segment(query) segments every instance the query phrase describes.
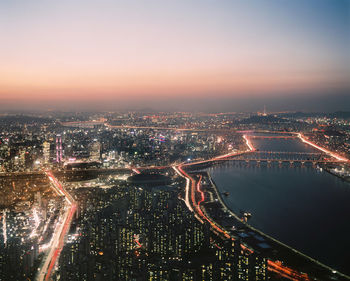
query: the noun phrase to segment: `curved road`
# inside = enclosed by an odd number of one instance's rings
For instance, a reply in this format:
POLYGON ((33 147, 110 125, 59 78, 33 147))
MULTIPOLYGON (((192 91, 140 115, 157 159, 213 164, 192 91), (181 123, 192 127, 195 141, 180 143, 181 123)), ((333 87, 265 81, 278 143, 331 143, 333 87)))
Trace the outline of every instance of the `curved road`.
MULTIPOLYGON (((184 167, 204 163, 208 163, 220 160, 224 160, 229 157, 249 152, 255 151, 255 149, 251 143, 248 136, 244 135, 243 134, 248 150, 244 152, 227 154, 207 160, 177 165, 172 168, 181 176, 186 179, 185 196, 185 202, 187 206, 195 215, 200 222, 207 221, 211 226, 214 232, 228 239, 236 240, 230 233, 220 226, 203 212, 200 205, 204 200, 204 193, 200 190, 201 180, 201 176, 197 181, 184 170, 184 167), (196 198, 196 191, 200 194, 200 199, 197 203, 196 198)), ((305 281, 310 280, 307 274, 298 272, 295 270, 285 266, 279 261, 268 260, 268 270, 276 273, 290 280, 297 281, 303 280, 305 281)), ((348 162, 349 160, 319 146, 309 141, 300 133, 295 133, 302 141, 337 159, 339 162, 348 162)), ((332 271, 332 269, 307 256, 298 252, 298 253, 328 270, 332 271)), ((242 249, 252 252, 254 251, 241 244, 242 249)), ((282 243, 270 237, 268 237, 281 244, 282 243)), ((347 278, 347 276, 340 274, 343 277, 347 278)), ((239 219, 235 214, 233 215, 239 219)), ((289 246, 282 244, 289 248, 289 246)), ((295 252, 297 250, 291 249, 295 252)), ((264 234, 259 231, 259 233, 264 234)))

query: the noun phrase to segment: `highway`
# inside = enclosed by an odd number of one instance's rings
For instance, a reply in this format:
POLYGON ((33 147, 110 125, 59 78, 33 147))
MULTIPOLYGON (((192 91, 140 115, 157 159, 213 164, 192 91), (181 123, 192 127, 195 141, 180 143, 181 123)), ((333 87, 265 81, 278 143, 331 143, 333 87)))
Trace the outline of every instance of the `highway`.
MULTIPOLYGON (((205 214, 202 210, 200 206, 201 203, 204 202, 204 193, 200 190, 201 180, 201 175, 197 182, 192 176, 183 170, 183 165, 178 165, 180 166, 174 167, 175 171, 179 173, 188 180, 190 181, 190 184, 186 184, 185 196, 185 200, 186 204, 192 212, 194 212, 198 220, 202 223, 206 221, 210 224, 215 233, 227 239, 236 240, 229 232, 219 225, 205 214), (200 195, 200 200, 198 201, 195 199, 197 191, 200 195)), ((310 280, 307 275, 298 272, 274 261, 268 259, 268 269, 275 272, 280 275, 293 281, 310 280)), ((246 246, 241 244, 242 249, 251 253, 254 252, 246 246)))
POLYGON ((77 207, 76 203, 72 196, 68 193, 50 171, 47 171, 46 174, 51 182, 51 185, 55 192, 61 196, 64 196, 66 203, 64 209, 64 213, 56 227, 53 238, 51 242, 50 248, 48 254, 45 256, 44 261, 42 266, 39 270, 36 280, 40 281, 49 280, 52 273, 54 267, 59 257, 61 251, 64 245, 66 234, 68 233, 72 220, 72 219, 77 207))
MULTIPOLYGON (((204 200, 204 193, 200 190, 201 180, 201 175, 198 181, 197 181, 185 171, 183 167, 202 163, 206 161, 200 161, 198 162, 189 163, 185 164, 181 164, 176 167, 173 167, 176 172, 186 179, 185 200, 186 204, 193 213, 194 211, 198 220, 202 223, 206 221, 210 224, 213 230, 218 234, 228 239, 235 240, 235 239, 229 232, 219 225, 205 214, 201 209, 200 205, 204 200), (195 193, 200 192, 200 200, 197 202, 195 198, 196 197, 195 193)), ((294 270, 284 266, 274 261, 268 260, 268 269, 275 272, 281 276, 293 281, 298 281, 303 280, 305 281, 310 280, 307 275, 299 273, 294 270)), ((242 152, 237 153, 231 153, 217 157, 207 160, 207 162, 212 162, 230 157, 241 154, 242 152)), ((254 151, 255 149, 250 143, 249 139, 244 134, 243 137, 246 141, 248 147, 248 151, 254 151)), ((245 246, 246 245, 241 244, 242 249, 251 253, 254 251, 252 250, 245 246)))
MULTIPOLYGON (((199 177, 198 181, 184 170, 184 167, 188 167, 199 164, 214 162, 220 160, 224 160, 229 157, 255 151, 257 151, 251 143, 248 136, 242 135, 248 148, 246 152, 230 153, 210 159, 206 160, 182 164, 172 167, 178 174, 186 179, 185 196, 185 202, 187 207, 194 213, 196 218, 202 223, 206 221, 210 224, 214 232, 228 239, 235 240, 235 239, 229 232, 219 225, 204 213, 199 205, 204 201, 204 194, 200 188, 202 176, 199 177), (200 194, 200 200, 196 201, 196 191, 200 194)), ((275 261, 268 259, 268 270, 276 273, 283 277, 293 281, 306 281, 310 280, 309 276, 304 273, 300 273, 295 270, 283 265, 280 261, 275 261)), ((281 245, 290 249, 294 252, 315 263, 329 271, 335 273, 333 269, 320 263, 312 258, 305 255, 269 236, 249 226, 253 230, 281 245)), ((307 140, 299 133, 295 133, 302 141, 316 148, 340 161, 350 161, 313 143, 307 140)), ((241 248, 251 253, 254 251, 246 246, 246 245, 241 244, 241 248)), ((230 211, 236 219, 240 219, 235 214, 230 211)), ((348 278, 348 277, 340 273, 339 274, 343 277, 348 278)), ((226 209, 226 204, 222 203, 226 209)), ((219 196, 220 202, 222 198, 219 196)))
POLYGON ((350 160, 344 157, 340 156, 337 154, 326 149, 322 147, 321 147, 305 138, 301 133, 296 133, 297 135, 301 140, 303 142, 325 153, 333 157, 339 161, 348 162, 350 162, 350 160))
POLYGON ((248 137, 246 136, 248 135, 243 135, 243 137, 249 150, 250 151, 254 151, 256 150, 252 144, 251 143, 248 137))
MULTIPOLYGON (((226 160, 233 156, 241 155, 247 153, 252 152, 256 150, 250 141, 248 135, 243 135, 248 150, 239 152, 229 153, 206 160, 197 161, 188 163, 183 163, 172 166, 176 173, 186 179, 185 194, 184 201, 189 210, 194 213, 195 217, 203 224, 205 220, 210 224, 214 232, 227 239, 236 240, 230 233, 210 218, 202 209, 200 205, 204 202, 205 198, 203 191, 201 189, 201 182, 202 176, 197 180, 186 172, 185 168, 200 164, 215 162, 221 160, 226 160), (199 194, 199 201, 196 200, 196 194, 199 194)), ((39 270, 37 277, 38 281, 49 280, 64 244, 66 236, 69 230, 77 205, 74 199, 64 188, 55 177, 51 171, 44 172, 51 182, 51 186, 58 195, 64 197, 66 201, 63 214, 56 227, 52 241, 49 247, 49 250, 44 259, 42 266, 39 270)), ((299 273, 292 269, 284 266, 277 261, 268 260, 268 269, 279 274, 284 277, 294 281, 303 280, 310 280, 306 274, 299 273)), ((302 141, 316 148, 340 161, 350 161, 317 145, 305 139, 303 135, 299 133, 295 133, 302 141)), ((167 166, 154 167, 137 167, 139 168, 130 167, 130 172, 140 173, 140 170, 147 169, 161 169, 170 168, 167 166)), ((241 248, 252 253, 253 251, 241 243, 241 248)), ((5 214, 3 219, 5 221, 5 214)))

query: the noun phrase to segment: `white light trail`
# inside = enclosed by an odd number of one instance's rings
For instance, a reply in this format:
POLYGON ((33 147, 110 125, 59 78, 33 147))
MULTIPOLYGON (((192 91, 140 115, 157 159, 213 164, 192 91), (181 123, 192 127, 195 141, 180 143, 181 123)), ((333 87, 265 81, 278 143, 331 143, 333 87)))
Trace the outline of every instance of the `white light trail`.
POLYGON ((191 184, 190 179, 186 177, 180 172, 176 166, 172 166, 172 167, 175 171, 177 174, 186 179, 185 196, 185 200, 186 205, 191 212, 193 212, 193 208, 191 207, 190 198, 189 200, 190 184, 191 184))
POLYGON ((31 238, 37 235, 37 228, 39 227, 40 223, 40 219, 37 212, 36 208, 33 208, 33 215, 34 221, 35 223, 34 228, 29 237, 30 238, 31 238))
POLYGON ((245 138, 246 144, 248 147, 250 151, 255 151, 255 149, 246 135, 243 135, 244 140, 245 138))
POLYGON ((303 142, 309 145, 314 147, 319 150, 335 158, 340 161, 348 162, 349 160, 349 159, 342 157, 324 148, 319 146, 312 142, 308 140, 300 133, 298 133, 298 136, 302 141, 303 142))
POLYGON ((76 203, 72 197, 54 177, 51 172, 47 171, 46 173, 48 177, 53 184, 52 185, 56 192, 63 195, 68 203, 64 208, 64 213, 62 217, 58 221, 52 238, 49 244, 46 244, 41 247, 41 251, 47 248, 50 248, 50 252, 46 255, 44 263, 36 278, 37 281, 49 280, 50 276, 59 257, 61 251, 64 245, 66 234, 68 233, 72 219, 77 207, 76 203))
POLYGON ((7 209, 3 210, 3 230, 4 244, 6 248, 7 242, 7 235, 6 220, 6 210, 7 209))

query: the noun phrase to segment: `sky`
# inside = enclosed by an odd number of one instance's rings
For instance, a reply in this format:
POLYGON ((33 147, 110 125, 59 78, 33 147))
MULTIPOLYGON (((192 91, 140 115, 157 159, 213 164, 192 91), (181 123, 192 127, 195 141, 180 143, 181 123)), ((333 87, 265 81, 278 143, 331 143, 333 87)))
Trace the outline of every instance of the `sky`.
POLYGON ((0 110, 25 109, 109 110, 131 108, 153 108, 159 110, 240 111, 261 109, 264 104, 274 110, 308 110, 315 111, 350 110, 350 0, 137 0, 120 1, 116 0, 62 0, 58 1, 36 0, 0 0, 0 110))

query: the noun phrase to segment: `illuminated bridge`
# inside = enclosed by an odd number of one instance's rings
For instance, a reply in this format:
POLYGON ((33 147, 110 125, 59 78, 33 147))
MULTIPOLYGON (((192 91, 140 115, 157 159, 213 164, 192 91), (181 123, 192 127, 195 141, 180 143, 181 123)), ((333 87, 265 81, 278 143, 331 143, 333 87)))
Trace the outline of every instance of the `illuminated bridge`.
POLYGON ((276 162, 281 163, 286 162, 291 164, 296 163, 311 163, 315 164, 320 163, 336 162, 338 161, 324 153, 304 152, 293 152, 271 151, 254 151, 252 152, 243 154, 230 158, 231 161, 235 161, 258 162, 268 162, 266 163, 276 162))
POLYGON ((253 135, 248 137, 250 138, 248 139, 294 139, 299 138, 295 135, 275 135, 267 136, 259 135, 261 136, 257 135, 253 135))

